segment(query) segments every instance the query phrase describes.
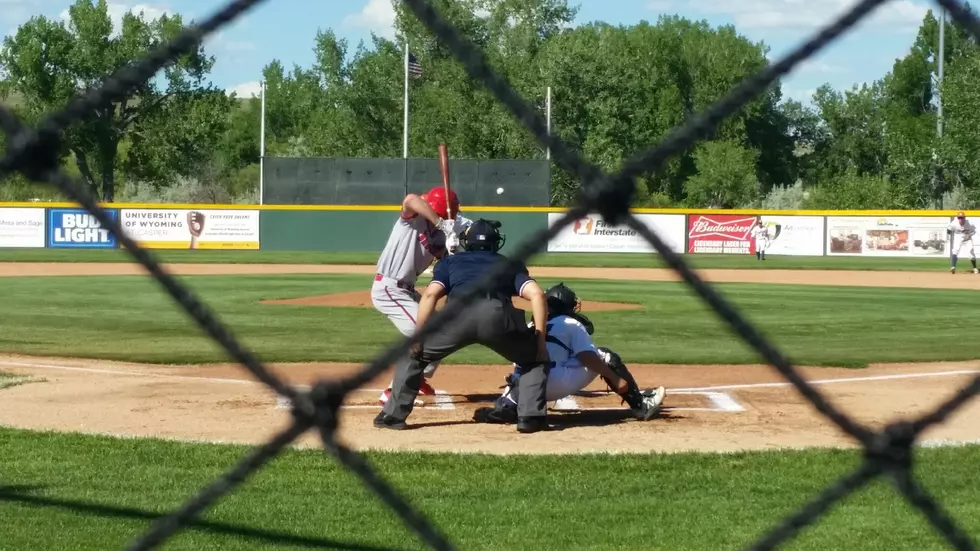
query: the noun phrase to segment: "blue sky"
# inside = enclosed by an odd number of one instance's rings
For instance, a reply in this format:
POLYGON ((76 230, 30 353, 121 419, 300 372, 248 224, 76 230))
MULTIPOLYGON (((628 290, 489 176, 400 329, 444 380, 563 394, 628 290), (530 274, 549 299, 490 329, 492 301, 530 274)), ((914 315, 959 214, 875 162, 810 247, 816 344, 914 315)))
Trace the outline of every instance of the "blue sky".
MULTIPOLYGON (((257 92, 262 67, 275 58, 290 67, 295 63, 305 67, 311 63, 313 39, 318 29, 331 28, 355 47, 359 40, 369 40, 371 32, 391 36, 393 15, 389 0, 268 0, 206 42, 206 48, 218 58, 211 78, 216 85, 245 94, 257 92)), ((799 44, 804 38, 853 4, 853 0, 577 0, 572 0, 580 9, 576 24, 599 20, 615 24, 629 24, 643 20, 654 21, 662 14, 677 14, 694 19, 704 19, 713 25, 733 23, 739 32, 754 41, 763 41, 771 47, 770 59, 775 59, 799 44)), ((891 0, 875 12, 873 16, 790 75, 783 83, 784 95, 804 100, 820 85, 828 82, 839 89, 875 80, 891 69, 894 60, 907 52, 923 16, 933 4, 915 0, 891 0)), ((141 11, 149 17, 165 12, 177 12, 188 18, 203 18, 223 4, 221 0, 150 0, 142 3, 111 2, 110 11, 117 18, 127 11, 141 11)), ((72 0, 0 0, 0 32, 9 33, 33 15, 63 17, 72 0)))

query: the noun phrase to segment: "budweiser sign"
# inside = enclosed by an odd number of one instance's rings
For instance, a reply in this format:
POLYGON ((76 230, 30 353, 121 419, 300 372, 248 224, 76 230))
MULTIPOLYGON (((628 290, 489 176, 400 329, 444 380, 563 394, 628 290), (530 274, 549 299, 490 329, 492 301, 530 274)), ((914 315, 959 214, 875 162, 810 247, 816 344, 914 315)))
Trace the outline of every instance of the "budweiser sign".
POLYGON ((713 254, 754 254, 754 244, 751 238, 752 229, 758 220, 756 216, 730 215, 719 214, 708 216, 689 217, 688 224, 688 251, 692 253, 713 254))
POLYGON ((714 219, 711 217, 701 216, 690 224, 689 237, 696 237, 703 238, 712 236, 727 239, 748 239, 753 228, 757 221, 756 217, 741 218, 734 220, 714 219))

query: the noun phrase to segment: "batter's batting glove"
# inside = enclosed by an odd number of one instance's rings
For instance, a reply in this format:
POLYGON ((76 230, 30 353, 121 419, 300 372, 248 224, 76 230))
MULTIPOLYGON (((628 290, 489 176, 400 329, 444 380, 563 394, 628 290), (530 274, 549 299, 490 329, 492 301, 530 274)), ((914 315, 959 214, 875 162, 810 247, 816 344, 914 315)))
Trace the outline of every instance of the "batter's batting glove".
POLYGON ((445 233, 447 237, 454 233, 455 220, 450 220, 441 219, 436 226, 445 233))

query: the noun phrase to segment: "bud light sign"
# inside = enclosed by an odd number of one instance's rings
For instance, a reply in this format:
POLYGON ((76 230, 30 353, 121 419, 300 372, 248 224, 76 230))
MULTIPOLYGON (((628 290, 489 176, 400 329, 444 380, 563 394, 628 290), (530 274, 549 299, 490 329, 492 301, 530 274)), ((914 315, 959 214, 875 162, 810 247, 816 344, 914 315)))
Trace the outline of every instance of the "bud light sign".
MULTIPOLYGON (((53 248, 116 248, 117 240, 107 229, 103 228, 98 220, 84 209, 50 209, 49 214, 48 235, 47 246, 53 248)), ((113 220, 118 220, 118 210, 107 210, 107 215, 113 220)))

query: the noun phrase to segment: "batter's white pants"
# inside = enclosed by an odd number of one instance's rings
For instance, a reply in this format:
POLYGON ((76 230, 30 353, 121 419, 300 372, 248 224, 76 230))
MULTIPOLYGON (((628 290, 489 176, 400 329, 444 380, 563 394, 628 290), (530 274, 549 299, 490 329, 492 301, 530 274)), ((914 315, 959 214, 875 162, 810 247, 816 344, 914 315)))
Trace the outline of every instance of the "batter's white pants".
POLYGON ((955 247, 952 252, 953 255, 958 257, 963 255, 965 251, 968 252, 970 259, 976 259, 974 245, 972 238, 970 239, 965 239, 959 243, 958 247, 955 247))
MULTIPOLYGON (((417 295, 410 290, 399 286, 398 282, 389 278, 383 277, 373 283, 371 295, 374 308, 387 317, 404 336, 408 337, 412 335, 416 328, 416 322, 418 315, 418 308, 417 295)), ((439 364, 435 363, 425 367, 424 376, 429 379, 436 370, 439 364)))
MULTIPOLYGON (((556 401, 583 390, 595 380, 598 374, 589 370, 585 366, 577 365, 570 367, 564 365, 552 367, 548 375, 546 394, 546 401, 556 401)), ((508 396, 510 388, 504 390, 503 396, 508 396)))

